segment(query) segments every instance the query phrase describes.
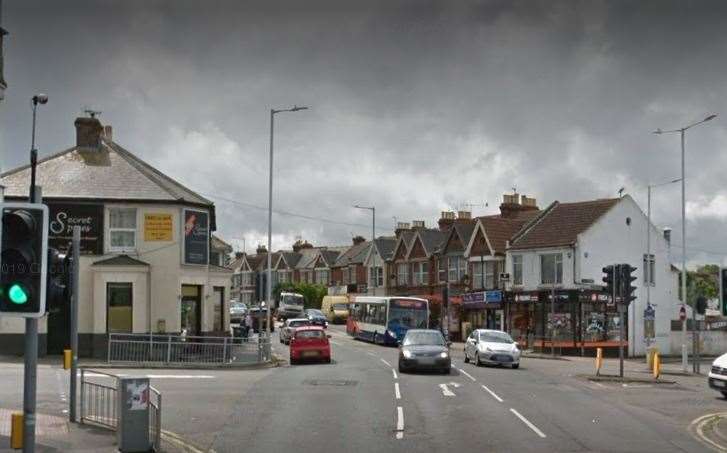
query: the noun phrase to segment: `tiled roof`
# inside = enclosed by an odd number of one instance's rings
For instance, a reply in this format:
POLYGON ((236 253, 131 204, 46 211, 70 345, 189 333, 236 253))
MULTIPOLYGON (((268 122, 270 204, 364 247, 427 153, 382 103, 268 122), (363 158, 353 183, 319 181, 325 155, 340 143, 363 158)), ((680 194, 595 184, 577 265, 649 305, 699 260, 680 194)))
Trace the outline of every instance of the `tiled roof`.
POLYGON ((479 219, 483 226, 487 236, 495 254, 505 254, 507 241, 512 239, 524 226, 542 212, 536 209, 531 211, 522 212, 515 218, 504 217, 497 215, 480 217, 479 219))
POLYGON ((379 255, 385 260, 392 259, 395 246, 397 241, 395 237, 380 237, 375 240, 375 245, 379 255))
MULTIPOLYGON (((38 161, 36 181, 43 189, 43 196, 50 198, 79 198, 185 202, 201 205, 214 205, 211 201, 190 190, 162 173, 112 141, 102 139, 101 148, 96 151, 80 150, 74 147, 42 159, 38 161)), ((5 196, 26 196, 30 178, 30 168, 26 165, 9 171, 0 175, 0 182, 5 188, 5 196)))
POLYGON ((322 249, 321 254, 324 260, 329 267, 333 266, 336 260, 341 253, 340 251, 332 250, 323 250, 322 249))
POLYGON ((283 252, 283 258, 288 266, 292 269, 295 268, 296 265, 300 260, 302 256, 300 253, 294 252, 283 252))
POLYGON ((428 255, 439 252, 447 236, 447 232, 444 232, 437 229, 425 229, 423 230, 419 230, 418 232, 421 238, 425 251, 428 255))
POLYGON ((620 198, 613 198, 571 203, 563 203, 555 202, 538 216, 532 223, 514 237, 510 249, 514 250, 521 249, 564 246, 573 245, 577 240, 578 235, 586 230, 615 205, 619 202, 620 198))
POLYGON ((232 246, 214 234, 211 234, 211 248, 217 250, 222 250, 228 253, 232 253, 232 246))
POLYGON ((365 258, 371 243, 369 241, 365 241, 355 245, 351 247, 345 252, 340 255, 336 260, 334 266, 339 267, 346 266, 350 264, 358 264, 362 263, 365 258))
POLYGON ((94 266, 149 266, 149 264, 145 262, 138 260, 127 255, 118 255, 113 257, 105 259, 100 260, 93 263, 94 266))

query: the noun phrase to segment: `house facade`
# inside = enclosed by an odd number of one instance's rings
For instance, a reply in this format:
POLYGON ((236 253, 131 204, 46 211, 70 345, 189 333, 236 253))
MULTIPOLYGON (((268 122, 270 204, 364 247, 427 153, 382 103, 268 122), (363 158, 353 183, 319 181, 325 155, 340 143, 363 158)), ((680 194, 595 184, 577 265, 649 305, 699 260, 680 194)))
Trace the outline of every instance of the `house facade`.
MULTIPOLYGON (((40 160, 37 169, 37 184, 42 187, 43 201, 49 208, 49 245, 65 251, 69 245, 73 225, 82 225, 79 289, 79 351, 82 356, 105 357, 108 335, 112 333, 187 333, 191 335, 223 334, 229 330, 228 305, 231 271, 212 262, 212 232, 216 228, 214 204, 153 168, 114 142, 110 126, 103 127, 97 118, 79 118, 75 121, 77 141, 74 147, 40 160)), ((48 316, 40 319, 39 332, 40 353, 61 353, 70 343, 69 314, 68 307, 50 307, 48 316)), ((22 319, 0 318, 0 350, 4 353, 21 353, 24 328, 22 319)), ((7 200, 22 200, 28 192, 30 169, 26 166, 5 172, 0 179, 7 200)))

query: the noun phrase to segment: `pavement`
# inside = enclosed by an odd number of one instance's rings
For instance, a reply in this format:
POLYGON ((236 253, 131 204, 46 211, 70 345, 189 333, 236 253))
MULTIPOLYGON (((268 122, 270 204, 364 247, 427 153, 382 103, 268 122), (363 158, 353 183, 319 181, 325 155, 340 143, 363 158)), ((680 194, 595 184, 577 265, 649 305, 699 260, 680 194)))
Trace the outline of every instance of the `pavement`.
MULTIPOLYGON (((720 434, 727 433, 727 400, 708 388, 705 376, 669 375, 670 385, 651 382, 644 360, 626 360, 625 375, 644 378, 645 382, 593 382, 587 378, 595 373, 593 358, 568 357, 568 361, 524 356, 519 370, 464 364, 461 345, 452 345, 453 367, 450 374, 400 374, 397 369, 398 349, 361 342, 346 336, 343 326, 331 326, 333 363, 239 370, 227 369, 193 370, 104 369, 108 372, 150 376, 153 386, 163 394, 163 425, 167 451, 266 452, 299 451, 396 452, 416 451, 443 452, 474 450, 493 452, 690 452, 713 451, 727 444, 720 434)), ((46 363, 39 367, 39 413, 62 417, 67 405, 60 392, 67 387, 68 372, 46 363)), ((19 364, 0 363, 0 381, 11 383, 0 388, 0 407, 21 408, 22 368, 19 364)), ((107 446, 92 444, 91 432, 74 432, 71 424, 70 444, 102 452, 107 446)), ((605 359, 602 374, 618 374, 618 360, 605 359)), ((288 348, 274 340, 274 354, 286 359, 288 348)), ((680 371, 679 363, 664 366, 680 371)), ((59 450, 79 450, 49 445, 59 450)))

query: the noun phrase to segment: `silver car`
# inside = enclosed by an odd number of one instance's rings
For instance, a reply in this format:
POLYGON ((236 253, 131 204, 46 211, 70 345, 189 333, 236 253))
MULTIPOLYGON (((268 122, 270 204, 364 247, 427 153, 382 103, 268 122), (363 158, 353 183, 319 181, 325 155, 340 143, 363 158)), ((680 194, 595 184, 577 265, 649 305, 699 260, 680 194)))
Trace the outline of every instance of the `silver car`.
POLYGON ((311 325, 310 319, 305 318, 292 318, 286 320, 280 330, 279 335, 280 343, 289 344, 293 334, 296 328, 311 325))
POLYGON ((465 363, 472 361, 478 366, 485 364, 495 364, 504 365, 509 364, 514 370, 519 367, 521 352, 516 342, 505 332, 497 330, 477 329, 470 334, 465 343, 464 352, 464 359, 465 363))

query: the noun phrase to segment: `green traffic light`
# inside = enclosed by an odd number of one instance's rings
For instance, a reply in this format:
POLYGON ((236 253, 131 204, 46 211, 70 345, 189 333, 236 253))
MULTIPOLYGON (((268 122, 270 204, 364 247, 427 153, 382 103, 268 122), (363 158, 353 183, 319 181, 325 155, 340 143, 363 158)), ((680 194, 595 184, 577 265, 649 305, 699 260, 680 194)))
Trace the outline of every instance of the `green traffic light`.
POLYGON ((17 284, 12 284, 9 289, 8 294, 11 302, 15 304, 20 305, 27 303, 28 299, 28 295, 25 290, 21 285, 17 284))

